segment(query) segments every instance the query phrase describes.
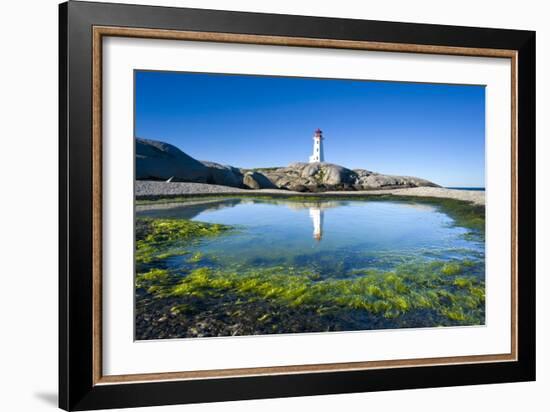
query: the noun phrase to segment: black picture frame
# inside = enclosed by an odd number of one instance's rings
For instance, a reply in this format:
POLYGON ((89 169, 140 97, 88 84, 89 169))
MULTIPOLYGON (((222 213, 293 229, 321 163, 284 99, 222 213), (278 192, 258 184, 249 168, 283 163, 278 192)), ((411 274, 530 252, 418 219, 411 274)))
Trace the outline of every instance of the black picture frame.
POLYGON ((527 31, 312 17, 70 1, 59 6, 59 279, 59 406, 66 410, 83 410, 314 395, 526 381, 535 380, 535 32, 527 31), (397 368, 255 376, 97 385, 93 378, 93 287, 92 264, 93 257, 92 180, 92 27, 97 25, 139 28, 279 36, 475 48, 517 50, 518 201, 517 206, 518 278, 517 361, 460 364, 452 365, 404 367, 397 368))

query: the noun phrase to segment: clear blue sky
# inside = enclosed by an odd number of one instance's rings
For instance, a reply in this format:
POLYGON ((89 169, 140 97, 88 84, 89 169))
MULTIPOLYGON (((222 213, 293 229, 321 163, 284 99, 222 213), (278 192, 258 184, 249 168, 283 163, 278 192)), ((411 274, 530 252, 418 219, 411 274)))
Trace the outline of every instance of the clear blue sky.
POLYGON ((313 131, 319 127, 324 131, 325 161, 351 168, 361 168, 387 174, 408 175, 425 178, 445 186, 484 186, 485 90, 484 86, 469 86, 256 76, 135 71, 135 137, 159 140, 175 145, 192 157, 245 168, 283 166, 296 161, 307 161, 312 149, 313 131))

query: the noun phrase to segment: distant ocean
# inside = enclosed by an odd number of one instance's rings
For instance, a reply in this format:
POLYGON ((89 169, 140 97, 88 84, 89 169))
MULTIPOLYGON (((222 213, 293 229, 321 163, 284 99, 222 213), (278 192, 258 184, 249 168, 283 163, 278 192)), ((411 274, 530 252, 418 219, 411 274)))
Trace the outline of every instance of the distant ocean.
POLYGON ((485 188, 483 187, 447 187, 447 189, 464 190, 481 191, 485 191, 485 188))

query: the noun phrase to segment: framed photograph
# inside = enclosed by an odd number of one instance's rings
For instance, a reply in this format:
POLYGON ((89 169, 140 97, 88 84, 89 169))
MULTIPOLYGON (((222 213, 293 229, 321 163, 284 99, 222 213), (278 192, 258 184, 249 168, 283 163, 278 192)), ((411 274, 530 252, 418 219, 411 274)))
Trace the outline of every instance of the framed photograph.
POLYGON ((80 410, 535 380, 535 32, 524 31, 97 3, 71 2, 60 4, 60 408, 80 410))

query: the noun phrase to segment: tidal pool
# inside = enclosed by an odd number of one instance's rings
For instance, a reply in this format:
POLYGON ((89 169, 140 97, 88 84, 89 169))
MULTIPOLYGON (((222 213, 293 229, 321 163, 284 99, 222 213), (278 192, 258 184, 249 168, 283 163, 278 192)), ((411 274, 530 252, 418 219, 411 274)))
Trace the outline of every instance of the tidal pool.
POLYGON ((303 199, 245 198, 191 199, 183 202, 137 206, 136 218, 136 339, 146 339, 364 330, 394 328, 483 325, 485 317, 484 209, 456 201, 428 199, 303 199))

